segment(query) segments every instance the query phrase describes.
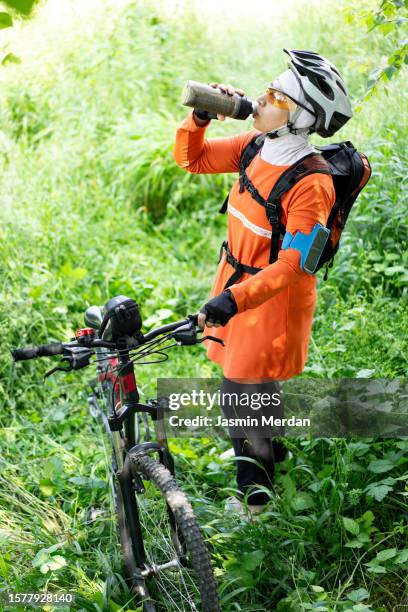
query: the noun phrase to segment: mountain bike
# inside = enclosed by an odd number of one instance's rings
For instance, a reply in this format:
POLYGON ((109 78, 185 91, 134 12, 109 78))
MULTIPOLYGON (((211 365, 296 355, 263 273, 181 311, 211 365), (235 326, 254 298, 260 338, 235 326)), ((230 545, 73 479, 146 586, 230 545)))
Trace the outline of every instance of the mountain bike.
POLYGON ((61 363, 45 374, 45 378, 57 371, 79 370, 96 362, 97 378, 91 382, 88 402, 91 413, 102 420, 112 443, 112 455, 111 482, 115 504, 120 543, 127 582, 131 591, 141 602, 145 612, 164 610, 201 610, 205 612, 217 612, 220 608, 216 583, 211 566, 209 554, 191 505, 185 494, 176 483, 173 457, 167 443, 163 418, 166 408, 165 398, 148 400, 145 404, 140 402, 135 373, 135 364, 155 363, 168 358, 166 351, 174 346, 193 345, 206 339, 223 342, 211 336, 197 338, 197 315, 190 315, 185 319, 162 326, 143 334, 141 316, 136 301, 124 296, 118 296, 108 301, 103 309, 93 306, 87 309, 85 315, 85 328, 79 329, 72 341, 15 349, 12 354, 15 361, 62 355, 61 363), (151 430, 153 423, 157 439, 152 439, 151 430))

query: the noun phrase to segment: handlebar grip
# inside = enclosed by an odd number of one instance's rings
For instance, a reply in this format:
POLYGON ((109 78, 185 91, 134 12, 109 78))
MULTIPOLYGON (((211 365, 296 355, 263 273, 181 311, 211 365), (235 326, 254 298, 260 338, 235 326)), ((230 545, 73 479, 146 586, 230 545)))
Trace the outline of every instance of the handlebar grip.
POLYGON ((26 360, 50 356, 58 355, 63 353, 63 344, 55 342, 49 344, 23 348, 12 351, 12 354, 14 361, 26 360))

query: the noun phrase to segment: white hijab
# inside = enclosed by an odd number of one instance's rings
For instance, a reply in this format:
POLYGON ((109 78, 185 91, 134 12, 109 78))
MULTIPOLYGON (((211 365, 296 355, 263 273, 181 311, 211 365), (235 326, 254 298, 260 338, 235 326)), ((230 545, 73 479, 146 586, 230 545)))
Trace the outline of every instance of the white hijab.
MULTIPOLYGON (((262 159, 268 163, 275 165, 291 165, 301 158, 310 153, 317 152, 308 140, 308 134, 297 135, 289 133, 274 139, 266 137, 260 154, 262 159)), ((273 81, 273 85, 304 105, 308 108, 312 109, 311 105, 307 102, 295 76, 291 70, 287 70, 273 81)), ((297 128, 304 128, 313 125, 315 117, 304 108, 293 125, 297 128)), ((289 119, 290 121, 294 111, 289 113, 289 119)))

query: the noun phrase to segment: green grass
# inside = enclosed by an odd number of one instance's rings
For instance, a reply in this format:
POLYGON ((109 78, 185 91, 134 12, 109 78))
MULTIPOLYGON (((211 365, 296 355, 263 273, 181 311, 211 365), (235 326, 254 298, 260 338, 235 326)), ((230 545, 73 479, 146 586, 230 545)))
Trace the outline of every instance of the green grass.
MULTIPOLYGON (((319 49, 342 68, 355 101, 364 93, 365 71, 390 50, 390 41, 343 22, 344 3, 338 10, 324 1, 317 11, 302 8, 276 25, 266 19, 255 28, 235 23, 226 36, 219 35, 222 24, 212 24, 214 35, 190 13, 169 15, 148 2, 98 9, 89 30, 79 22, 77 36, 70 32, 65 46, 39 16, 22 29, 28 45, 42 36, 41 51, 23 57, 23 64, 4 66, 1 73, 0 136, 1 187, 0 326, 3 348, 0 354, 1 451, 0 520, 0 574, 5 587, 15 590, 67 588, 78 593, 80 610, 125 610, 128 595, 120 579, 121 564, 107 480, 109 451, 101 430, 87 415, 83 385, 90 373, 55 377, 43 385, 41 378, 49 363, 10 364, 10 347, 68 338, 82 322, 84 309, 121 293, 136 297, 150 326, 198 311, 209 292, 226 220, 216 213, 233 176, 192 176, 177 168, 171 156, 175 130, 185 111, 179 104, 179 92, 186 79, 221 80, 243 86, 252 97, 286 65, 282 47, 319 49), (50 562, 52 566, 42 574, 40 566, 50 562)), ((223 439, 173 441, 180 479, 188 491, 209 543, 226 610, 320 610, 389 611, 407 599, 406 570, 406 448, 406 440, 289 440, 293 458, 280 465, 269 513, 259 523, 248 525, 222 515, 223 501, 235 486, 233 465, 217 459, 228 443, 223 439)), ((354 376, 367 369, 376 377, 404 377, 407 373, 407 166, 403 74, 364 106, 337 138, 351 140, 367 153, 373 166, 373 178, 357 202, 328 281, 322 284, 305 375, 319 377, 354 376)), ((138 378, 143 398, 153 396, 157 376, 218 376, 220 372, 199 346, 174 351, 166 364, 140 368, 138 378)), ((234 133, 249 126, 231 121, 210 126, 210 135, 234 133)))

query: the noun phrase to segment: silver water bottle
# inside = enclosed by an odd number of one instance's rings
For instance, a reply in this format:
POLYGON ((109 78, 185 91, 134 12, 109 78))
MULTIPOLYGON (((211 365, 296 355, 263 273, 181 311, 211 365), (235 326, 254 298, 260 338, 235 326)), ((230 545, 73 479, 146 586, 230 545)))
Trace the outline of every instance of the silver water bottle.
POLYGON ((224 115, 236 119, 246 119, 256 111, 257 103, 244 96, 238 94, 230 95, 226 94, 219 89, 196 81, 188 80, 183 90, 181 101, 183 105, 204 110, 210 113, 224 115))

